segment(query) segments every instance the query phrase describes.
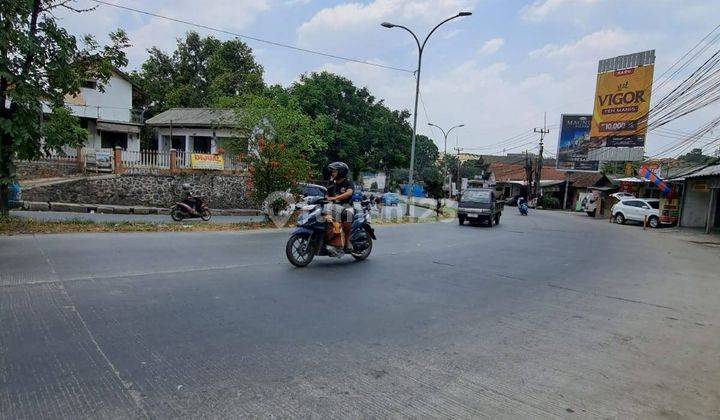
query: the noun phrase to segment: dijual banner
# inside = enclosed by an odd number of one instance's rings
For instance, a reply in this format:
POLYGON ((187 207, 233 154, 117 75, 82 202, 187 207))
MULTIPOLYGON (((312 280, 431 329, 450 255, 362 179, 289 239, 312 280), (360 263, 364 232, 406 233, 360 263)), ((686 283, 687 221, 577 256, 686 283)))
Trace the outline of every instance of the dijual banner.
POLYGON ((217 170, 224 170, 224 159, 222 155, 204 154, 193 153, 191 156, 191 165, 192 169, 217 170))
POLYGON ((600 61, 598 72, 594 108, 590 136, 590 140, 595 148, 604 147, 644 147, 647 128, 647 118, 650 106, 651 91, 654 69, 654 50, 600 61))
POLYGON ((590 136, 589 137, 592 115, 572 115, 562 114, 561 120, 556 163, 557 170, 578 171, 598 171, 600 162, 588 160, 588 153, 591 147, 590 136))

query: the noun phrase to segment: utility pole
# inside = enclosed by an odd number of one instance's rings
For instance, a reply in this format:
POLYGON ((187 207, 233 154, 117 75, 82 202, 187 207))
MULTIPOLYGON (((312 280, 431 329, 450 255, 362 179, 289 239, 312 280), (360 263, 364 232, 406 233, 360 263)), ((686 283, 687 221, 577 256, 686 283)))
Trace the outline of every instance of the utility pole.
POLYGON ((457 191, 459 196, 461 189, 462 182, 461 184, 461 176, 460 169, 461 171, 460 152, 464 149, 460 147, 456 147, 453 149, 457 151, 457 173, 458 171, 457 180, 457 191))
POLYGON ((525 161, 526 181, 527 185, 526 192, 527 197, 524 197, 528 203, 531 197, 532 179, 532 165, 530 161, 529 155, 527 149, 525 152, 525 161))
POLYGON ((535 177, 535 184, 533 192, 534 197, 537 197, 539 193, 540 182, 542 169, 543 165, 543 142, 545 133, 546 134, 550 132, 546 127, 546 114, 545 112, 543 127, 542 129, 536 128, 535 127, 534 132, 540 134, 539 149, 539 154, 537 160, 536 170, 535 177))

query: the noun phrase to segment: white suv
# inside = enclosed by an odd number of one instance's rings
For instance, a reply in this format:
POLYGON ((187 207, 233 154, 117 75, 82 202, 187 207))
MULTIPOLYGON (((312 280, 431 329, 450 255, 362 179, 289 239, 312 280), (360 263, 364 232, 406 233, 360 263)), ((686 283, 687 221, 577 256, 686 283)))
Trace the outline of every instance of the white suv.
POLYGON ((660 226, 660 220, 659 199, 648 199, 626 198, 615 204, 611 209, 611 213, 616 223, 623 224, 627 221, 634 221, 643 223, 646 216, 650 227, 656 228, 660 226))

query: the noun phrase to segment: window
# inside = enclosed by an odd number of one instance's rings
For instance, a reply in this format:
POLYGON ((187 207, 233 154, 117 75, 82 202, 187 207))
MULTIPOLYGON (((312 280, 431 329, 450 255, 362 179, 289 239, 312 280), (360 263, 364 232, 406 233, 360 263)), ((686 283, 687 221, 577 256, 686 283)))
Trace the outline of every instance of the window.
POLYGON ((659 201, 651 201, 647 202, 651 208, 655 209, 659 209, 659 201))
POLYGON ((462 201, 468 201, 484 203, 491 203, 491 191, 475 190, 467 190, 462 196, 462 201))
POLYGON ((101 148, 114 148, 119 146, 121 149, 126 150, 127 146, 128 135, 125 133, 112 132, 106 131, 101 131, 101 148))
POLYGON ((94 89, 97 89, 97 81, 87 80, 83 82, 81 86, 84 88, 96 90, 94 89))
POLYGON ((641 201, 633 200, 627 200, 622 203, 626 206, 641 208, 643 204, 641 201))

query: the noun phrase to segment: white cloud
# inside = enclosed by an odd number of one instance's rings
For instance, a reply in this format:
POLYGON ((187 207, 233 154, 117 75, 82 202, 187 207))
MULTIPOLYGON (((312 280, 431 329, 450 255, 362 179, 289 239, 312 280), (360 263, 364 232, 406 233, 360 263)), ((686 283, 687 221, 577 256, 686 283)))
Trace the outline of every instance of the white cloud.
POLYGON ((543 59, 563 62, 565 70, 588 70, 593 68, 600 59, 641 50, 639 37, 634 34, 618 28, 604 29, 588 34, 577 40, 562 45, 554 44, 547 44, 540 48, 528 52, 529 57, 536 59, 543 59))
POLYGON ((597 3, 601 0, 536 0, 531 4, 524 6, 519 13, 522 19, 530 21, 541 21, 550 15, 563 9, 577 5, 585 5, 597 3))
POLYGON ((320 10, 316 14, 297 29, 299 43, 304 46, 328 49, 339 46, 346 47, 362 40, 366 46, 381 47, 387 44, 388 34, 381 32, 388 30, 380 27, 380 23, 384 21, 407 24, 411 29, 423 32, 425 28, 438 22, 463 10, 471 10, 477 0, 374 0, 369 3, 346 3, 320 10))
POLYGON ((496 53, 503 46, 505 42, 503 38, 494 38, 485 42, 479 50, 479 54, 490 55, 496 53))
MULTIPOLYGON (((102 42, 104 35, 118 27, 124 28, 129 36, 132 47, 127 50, 131 68, 137 68, 146 57, 146 49, 155 46, 165 50, 174 50, 175 40, 191 30, 223 38, 228 36, 176 22, 116 8, 106 5, 99 5, 88 0, 79 0, 76 5, 79 9, 99 6, 93 11, 79 14, 62 9, 57 10, 58 17, 62 19, 63 25, 76 35, 88 33, 96 34, 102 42)), ((211 7, 194 0, 154 0, 150 2, 143 0, 114 0, 118 4, 140 10, 146 10, 156 14, 228 30, 238 31, 251 25, 260 14, 270 10, 272 0, 214 0, 211 7)))

